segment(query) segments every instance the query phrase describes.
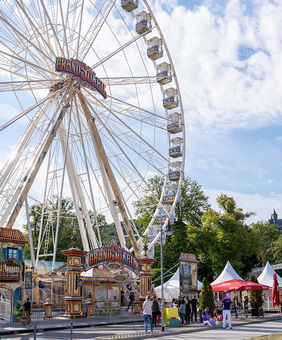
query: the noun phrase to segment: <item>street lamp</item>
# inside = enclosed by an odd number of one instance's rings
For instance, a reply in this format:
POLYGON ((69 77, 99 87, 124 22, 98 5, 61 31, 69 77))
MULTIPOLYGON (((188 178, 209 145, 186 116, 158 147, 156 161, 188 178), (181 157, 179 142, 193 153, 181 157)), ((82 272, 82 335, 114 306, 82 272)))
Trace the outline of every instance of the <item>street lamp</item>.
POLYGON ((160 240, 160 250, 161 270, 161 329, 163 333, 164 331, 164 299, 163 280, 163 236, 164 232, 167 236, 171 236, 173 234, 173 230, 170 225, 170 220, 168 216, 166 215, 162 216, 161 217, 161 224, 160 229, 161 233, 160 240), (165 231, 163 231, 163 217, 166 221, 166 218, 168 218, 168 222, 167 227, 165 231))

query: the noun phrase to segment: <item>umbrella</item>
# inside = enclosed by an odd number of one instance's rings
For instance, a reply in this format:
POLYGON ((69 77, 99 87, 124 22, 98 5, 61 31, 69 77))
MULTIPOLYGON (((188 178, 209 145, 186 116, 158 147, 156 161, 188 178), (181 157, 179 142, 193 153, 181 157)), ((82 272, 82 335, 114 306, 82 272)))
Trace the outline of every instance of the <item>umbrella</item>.
POLYGON ((269 286, 256 283, 242 280, 234 279, 235 280, 231 280, 216 284, 212 285, 213 292, 227 292, 236 291, 255 290, 269 290, 269 286))
POLYGON ((280 295, 278 282, 276 273, 274 273, 273 278, 273 283, 272 298, 272 302, 273 306, 279 306, 280 304, 280 295))

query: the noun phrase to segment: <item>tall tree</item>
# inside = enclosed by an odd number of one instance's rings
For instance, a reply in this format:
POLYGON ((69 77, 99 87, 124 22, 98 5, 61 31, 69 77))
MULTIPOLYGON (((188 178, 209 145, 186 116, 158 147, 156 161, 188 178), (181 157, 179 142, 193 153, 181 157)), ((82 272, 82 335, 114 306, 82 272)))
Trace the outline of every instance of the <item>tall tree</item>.
POLYGON ((258 221, 260 222, 253 223, 251 226, 252 234, 253 232, 256 236, 259 242, 259 246, 260 250, 257 255, 261 265, 263 266, 265 265, 267 261, 272 262, 274 261, 274 250, 273 248, 274 244, 278 239, 278 231, 275 225, 274 224, 266 223, 268 222, 258 221))
MULTIPOLYGON (((208 201, 208 197, 204 195, 200 185, 195 181, 188 178, 185 178, 182 183, 181 192, 181 201, 176 205, 175 218, 174 224, 171 225, 174 232, 172 236, 167 238, 166 243, 164 246, 164 270, 166 271, 178 263, 178 260, 182 252, 191 252, 188 246, 187 234, 186 232, 188 223, 192 223, 196 225, 201 225, 201 217, 206 210, 210 208, 208 201)), ((152 192, 148 190, 146 194, 142 199, 135 202, 134 203, 136 209, 137 221, 138 225, 143 225, 143 228, 147 227, 155 210, 160 198, 162 189, 164 182, 164 177, 156 176, 148 180, 148 184, 152 192)), ((158 261, 153 264, 153 277, 159 276, 160 260, 160 251, 159 246, 155 246, 155 257, 158 261)))
POLYGON ((237 207, 234 199, 223 194, 216 199, 220 209, 219 213, 212 209, 203 214, 202 220, 203 226, 199 227, 190 224, 187 229, 188 241, 188 245, 197 255, 199 260, 211 269, 205 274, 210 277, 219 275, 228 260, 232 261, 232 265, 242 274, 245 274, 250 269, 245 267, 245 262, 258 252, 258 241, 256 235, 251 233, 249 228, 245 223, 245 219, 251 215, 251 213, 243 213, 242 209, 237 207))
POLYGON ((213 313, 215 308, 214 297, 211 285, 210 285, 205 277, 204 276, 202 283, 202 287, 200 297, 199 310, 202 311, 207 307, 209 307, 209 310, 212 315, 213 313))

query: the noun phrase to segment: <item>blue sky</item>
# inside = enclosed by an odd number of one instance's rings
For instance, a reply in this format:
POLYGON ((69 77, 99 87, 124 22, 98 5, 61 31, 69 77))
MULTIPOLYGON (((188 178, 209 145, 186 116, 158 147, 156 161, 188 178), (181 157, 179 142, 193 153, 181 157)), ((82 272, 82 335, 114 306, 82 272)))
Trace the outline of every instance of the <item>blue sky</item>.
POLYGON ((282 158, 282 124, 281 120, 282 108, 281 97, 282 61, 282 43, 281 25, 282 5, 281 1, 257 0, 220 0, 194 1, 175 0, 169 8, 165 7, 165 1, 158 1, 158 18, 160 22, 175 62, 182 93, 185 110, 187 135, 186 174, 199 182, 210 197, 212 205, 216 208, 215 198, 222 192, 234 196, 238 206, 257 214, 248 221, 267 220, 274 208, 282 216, 282 184, 281 180, 282 158))

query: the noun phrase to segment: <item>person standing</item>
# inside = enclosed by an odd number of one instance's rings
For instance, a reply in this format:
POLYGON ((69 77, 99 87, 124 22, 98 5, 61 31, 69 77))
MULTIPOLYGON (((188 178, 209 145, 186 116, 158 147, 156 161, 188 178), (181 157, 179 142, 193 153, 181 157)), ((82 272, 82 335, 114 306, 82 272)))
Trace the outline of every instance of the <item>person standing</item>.
POLYGON ((134 304, 135 297, 133 292, 130 292, 129 297, 129 305, 128 303, 127 312, 131 306, 132 313, 133 312, 134 304))
POLYGON ((146 299, 143 304, 143 310, 144 322, 145 332, 147 335, 148 326, 147 324, 149 321, 150 325, 151 333, 153 333, 153 329, 152 314, 152 309, 153 301, 151 300, 149 294, 148 296, 147 294, 146 299))
POLYGON ((249 305, 248 296, 245 296, 243 304, 244 308, 244 312, 247 319, 248 316, 248 309, 249 305))
POLYGON ((160 324, 161 316, 162 312, 161 314, 161 300, 162 299, 158 298, 159 312, 157 318, 157 326, 162 326, 160 324))
POLYGON ((152 318, 153 326, 156 327, 157 327, 157 318, 159 311, 159 305, 157 300, 155 296, 153 297, 152 310, 152 318))
POLYGON ((222 304, 223 306, 223 327, 225 330, 226 326, 226 318, 228 318, 229 329, 232 329, 231 322, 231 313, 232 303, 230 298, 231 296, 229 292, 224 300, 223 298, 222 304))
POLYGON ((27 325, 29 325, 31 321, 31 304, 29 300, 29 299, 28 297, 26 301, 23 305, 24 310, 24 314, 26 318, 27 325))
POLYGON ((233 300, 233 304, 235 313, 236 320, 238 317, 239 303, 238 297, 236 295, 233 300))
POLYGON ((191 323, 193 320, 193 316, 194 314, 195 322, 197 322, 197 306, 198 302, 196 298, 195 297, 194 295, 190 301, 190 303, 192 308, 191 319, 191 323))
POLYGON ((186 324, 190 324, 191 314, 191 306, 188 296, 186 296, 185 299, 185 318, 186 324))
POLYGON ((185 308, 186 308, 184 300, 183 299, 180 303, 179 308, 179 313, 181 325, 185 324, 184 323, 185 317, 185 308))

